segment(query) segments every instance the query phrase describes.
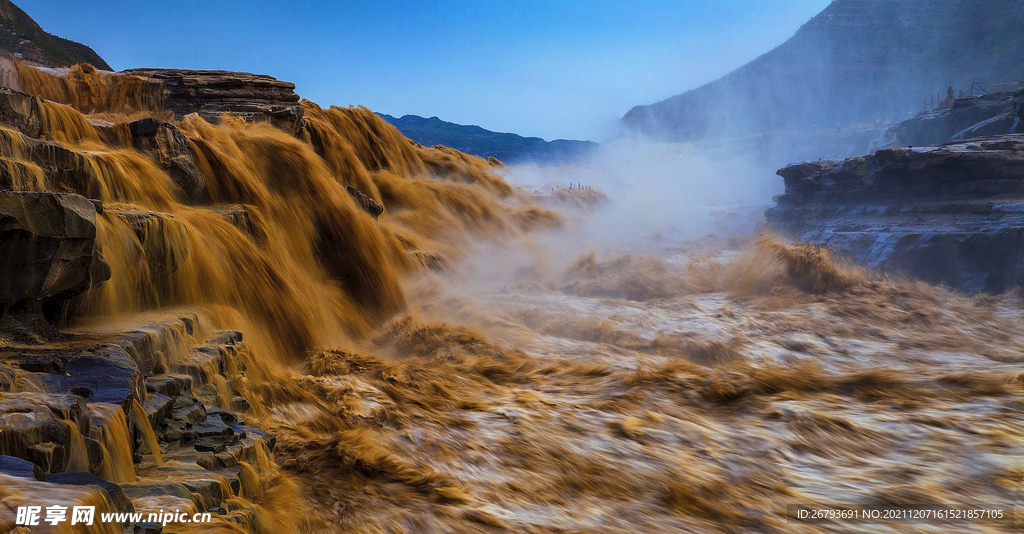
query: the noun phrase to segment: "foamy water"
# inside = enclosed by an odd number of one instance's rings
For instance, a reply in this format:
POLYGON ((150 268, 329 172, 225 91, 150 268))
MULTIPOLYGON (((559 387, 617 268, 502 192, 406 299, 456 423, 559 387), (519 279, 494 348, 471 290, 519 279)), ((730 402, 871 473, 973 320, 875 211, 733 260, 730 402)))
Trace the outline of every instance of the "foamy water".
MULTIPOLYGON (((1012 511, 1020 485, 1023 392, 1017 375, 1021 359, 1020 304, 1016 297, 969 297, 918 284, 872 280, 857 270, 841 271, 853 284, 844 290, 810 294, 795 287, 791 271, 766 281, 755 291, 735 273, 771 271, 769 264, 742 265, 766 257, 751 253, 715 266, 717 291, 693 290, 686 264, 667 264, 666 271, 678 283, 652 299, 613 298, 617 286, 589 287, 601 297, 568 293, 566 280, 460 292, 458 281, 424 280, 412 298, 419 310, 366 349, 381 355, 323 354, 307 384, 336 409, 338 432, 324 449, 287 454, 311 484, 309 495, 345 530, 360 532, 595 532, 876 531, 880 524, 798 525, 787 516, 788 505, 989 507, 1012 511), (478 325, 472 330, 437 321, 443 318, 478 325)), ((950 524, 899 523, 902 531, 948 532, 950 524)), ((1007 531, 1008 522, 959 524, 973 531, 1007 531)), ((610 262, 643 280, 643 272, 629 272, 638 262, 610 262)), ((292 444, 307 438, 285 433, 284 442, 292 444)))

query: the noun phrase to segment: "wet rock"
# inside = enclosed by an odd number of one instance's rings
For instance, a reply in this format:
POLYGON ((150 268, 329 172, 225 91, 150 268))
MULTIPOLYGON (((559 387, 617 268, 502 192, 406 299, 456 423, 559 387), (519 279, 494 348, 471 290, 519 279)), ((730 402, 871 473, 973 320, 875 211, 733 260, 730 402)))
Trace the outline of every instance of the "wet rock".
POLYGON ((26 460, 16 457, 4 455, 0 457, 0 473, 13 476, 25 478, 31 478, 42 481, 44 478, 45 473, 40 467, 26 460))
POLYGON ((70 468, 89 469, 89 451, 84 449, 84 436, 88 436, 90 421, 88 409, 79 396, 58 394, 9 393, 0 398, 0 447, 5 453, 30 461, 48 472, 64 471, 70 468))
POLYGON ((121 486, 104 480, 90 473, 82 472, 76 472, 72 473, 46 473, 45 478, 46 482, 57 484, 85 486, 93 486, 101 488, 105 491, 110 498, 116 510, 123 513, 134 513, 135 509, 130 500, 126 495, 121 486))
POLYGON ((169 397, 175 397, 192 389, 192 377, 185 375, 170 374, 154 376, 146 380, 146 388, 148 392, 155 393, 169 397))
POLYGON ((251 122, 268 122, 292 134, 298 133, 303 113, 298 96, 294 91, 294 84, 278 80, 270 76, 238 72, 173 69, 129 69, 124 72, 162 83, 164 109, 173 111, 177 120, 193 112, 211 122, 219 122, 225 113, 237 116, 251 122))
POLYGON ((169 496, 193 500, 192 493, 184 484, 172 482, 166 483, 150 483, 126 484, 121 486, 124 493, 130 500, 134 501, 141 498, 150 497, 169 496))
POLYGON ((178 420, 174 420, 166 423, 166 427, 162 428, 158 436, 161 441, 169 443, 178 442, 187 442, 195 439, 198 436, 192 428, 192 424, 178 420))
POLYGON ((269 452, 272 452, 276 446, 276 437, 264 431, 258 427, 252 426, 245 427, 250 440, 253 440, 253 443, 260 441, 265 444, 269 452))
POLYGON ((14 386, 16 378, 14 370, 6 365, 0 364, 0 392, 10 392, 14 386))
POLYGON ((227 345, 232 346, 242 342, 243 338, 242 332, 238 331, 219 331, 210 336, 206 341, 206 345, 227 345))
POLYGON ((48 391, 72 393, 93 402, 122 405, 129 412, 132 400, 144 398, 144 384, 136 362, 120 347, 114 345, 98 348, 68 356, 64 368, 64 374, 50 374, 42 377, 48 391))
POLYGON ((10 357, 6 360, 23 370, 35 373, 57 374, 62 375, 66 374, 66 366, 68 358, 65 353, 51 353, 47 354, 29 354, 19 357, 10 357))
POLYGON ((163 534, 163 527, 160 523, 146 522, 139 522, 135 527, 132 534, 163 534))
POLYGON ((153 280, 163 279, 174 273, 188 259, 190 242, 187 227, 173 215, 162 213, 132 210, 110 210, 130 225, 140 243, 153 280))
POLYGON ((152 427, 156 428, 160 426, 166 417, 170 414, 173 403, 173 398, 157 393, 149 393, 144 401, 143 406, 152 427))
POLYGON ((205 452, 222 453, 229 444, 224 441, 210 438, 202 438, 196 440, 193 446, 198 451, 205 452))
POLYGON ((230 223, 240 231, 260 241, 265 239, 266 235, 253 221, 248 209, 240 205, 224 205, 220 206, 212 206, 207 208, 219 215, 230 223))
POLYGON ((185 487, 191 491, 194 497, 202 501, 201 508, 207 510, 219 506, 223 500, 234 495, 224 495, 223 489, 218 479, 205 479, 203 480, 191 480, 184 482, 185 487))
POLYGON ((197 398, 206 406, 216 406, 219 404, 220 396, 216 386, 212 384, 205 384, 194 391, 197 398))
MULTIPOLYGON (((97 521, 103 514, 117 512, 112 502, 105 496, 100 496, 106 491, 101 487, 93 485, 57 484, 31 479, 0 474, 0 483, 6 495, 15 496, 21 504, 45 506, 50 503, 68 506, 68 512, 74 506, 95 506, 95 517, 97 521)), ((8 506, 0 507, 0 523, 6 526, 5 531, 11 532, 10 528, 15 524, 15 509, 8 506)), ((47 523, 37 527, 25 528, 15 528, 13 532, 47 532, 60 531, 56 529, 51 530, 47 523)), ((107 525, 107 532, 121 532, 122 525, 107 525)), ((60 527, 67 527, 66 522, 60 527)), ((81 528, 80 533, 87 530, 81 528)))
POLYGON ((239 422, 238 416, 232 411, 213 408, 207 408, 207 414, 208 418, 218 419, 224 423, 229 425, 234 424, 239 422))
POLYGON ((190 141, 178 128, 169 123, 150 118, 146 118, 129 123, 133 146, 138 150, 151 154, 158 163, 166 169, 187 200, 198 202, 206 199, 205 180, 196 165, 196 153, 190 141))
POLYGON ((205 406, 195 399, 187 397, 178 397, 174 399, 171 418, 175 420, 194 424, 206 420, 207 416, 205 406))
POLYGON ((349 194, 361 208, 376 219, 383 213, 384 207, 363 192, 353 187, 344 184, 343 186, 349 194))
POLYGON ((124 333, 116 342, 137 364, 141 373, 146 376, 151 376, 155 374, 164 374, 167 370, 161 368, 165 365, 168 354, 176 350, 183 351, 186 342, 185 337, 191 335, 197 320, 195 315, 180 317, 173 321, 148 326, 142 329, 124 333))
MULTIPOLYGON (((175 372, 186 374, 192 377, 193 383, 209 385, 213 375, 219 374, 223 373, 223 360, 220 351, 215 347, 204 346, 195 348, 189 351, 188 355, 189 359, 178 363, 175 367, 175 372)), ((212 392, 215 396, 216 391, 212 392)))
POLYGON ((0 92, 0 123, 13 128, 31 137, 39 137, 43 131, 43 124, 38 102, 34 96, 12 89, 1 87, 0 92))
POLYGON ((231 403, 231 408, 233 411, 243 413, 248 411, 252 407, 248 400, 243 397, 239 396, 233 396, 231 403))
POLYGON ((0 294, 0 305, 7 305, 25 300, 53 300, 74 296, 110 278, 110 270, 100 254, 95 242, 96 237, 95 206, 85 198, 76 194, 20 192, 2 192, 0 196, 0 294))
POLYGON ((222 421, 211 417, 208 417, 207 421, 196 423, 193 427, 199 437, 225 437, 234 434, 234 430, 229 425, 222 421))

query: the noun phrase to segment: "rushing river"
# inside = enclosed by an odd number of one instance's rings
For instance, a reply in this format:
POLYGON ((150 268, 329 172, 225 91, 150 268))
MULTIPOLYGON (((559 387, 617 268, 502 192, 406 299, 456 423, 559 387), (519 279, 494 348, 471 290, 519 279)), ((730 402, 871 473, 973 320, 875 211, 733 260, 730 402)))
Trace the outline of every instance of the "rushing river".
MULTIPOLYGON (((577 222, 602 218, 601 195, 585 188, 543 199, 505 183, 498 165, 442 147, 420 147, 364 108, 323 108, 306 100, 303 136, 227 118, 217 126, 193 115, 175 122, 204 181, 200 196, 187 196, 169 172, 126 142, 124 120, 150 115, 172 120, 158 110, 138 110, 129 77, 110 79, 78 66, 65 79, 41 72, 22 76, 26 90, 105 116, 86 116, 72 107, 40 100, 47 135, 85 161, 84 194, 104 201, 107 211, 98 218, 98 241, 112 272, 111 280, 66 305, 65 323, 130 321, 140 313, 171 308, 197 310, 217 328, 241 328, 250 349, 239 355, 239 371, 215 387, 234 389, 254 404, 247 417, 278 437, 274 468, 265 457, 240 473, 275 471, 265 482, 245 482, 242 494, 264 510, 248 531, 407 533, 442 532, 746 532, 883 531, 881 523, 799 523, 790 516, 794 506, 986 508, 1013 512, 1024 476, 1024 346, 1021 295, 969 296, 909 281, 879 278, 838 262, 822 250, 755 237, 698 243, 666 242, 644 255, 563 254, 529 242, 531 236, 570 232, 577 222), (357 189, 386 207, 379 221, 363 211, 343 186, 357 189), (134 216, 158 222, 142 237, 125 222, 134 216), (506 266, 499 277, 480 272, 479 265, 506 266), (244 213, 249 226, 235 225, 225 213, 244 213)), ((3 128, 3 160, 25 190, 68 187, 46 181, 30 156, 29 139, 3 128)), ((133 481, 126 436, 104 436, 110 458, 123 458, 107 477, 133 481)), ((898 523, 903 531, 947 532, 950 523, 898 523)), ((1008 530, 1007 522, 956 523, 956 527, 979 532, 1008 530)), ((140 466, 138 478, 163 476, 140 466)), ((222 522, 216 528, 235 533, 239 526, 222 522)))

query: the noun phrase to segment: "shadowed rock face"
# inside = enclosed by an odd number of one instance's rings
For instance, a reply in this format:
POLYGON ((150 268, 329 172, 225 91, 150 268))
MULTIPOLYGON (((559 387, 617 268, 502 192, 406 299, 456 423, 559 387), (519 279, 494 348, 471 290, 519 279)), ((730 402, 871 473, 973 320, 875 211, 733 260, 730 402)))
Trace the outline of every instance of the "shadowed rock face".
POLYGON ((832 247, 867 266, 885 272, 905 271, 930 283, 941 283, 972 291, 1000 292, 1024 283, 1024 135, 1011 135, 932 147, 883 149, 872 155, 835 162, 807 162, 786 167, 777 173, 785 179, 786 193, 776 198, 778 205, 768 210, 765 217, 778 231, 801 241, 832 247))
POLYGON ((136 149, 151 154, 166 169, 187 198, 199 201, 205 199, 205 180, 195 163, 196 154, 189 140, 172 124, 147 117, 129 124, 133 145, 136 149))
POLYGON ((236 72, 171 69, 130 69, 122 72, 161 82, 163 86, 163 108, 174 112, 176 119, 195 112, 207 120, 217 122, 225 112, 236 115, 253 122, 269 122, 287 131, 294 133, 298 131, 303 113, 293 83, 278 80, 270 76, 236 72))
POLYGON ((86 198, 75 194, 20 192, 2 192, 0 196, 0 294, 0 304, 7 305, 26 300, 44 301, 72 296, 110 278, 110 271, 95 245, 96 231, 96 206, 86 198))
POLYGON ((162 213, 134 210, 109 210, 128 224, 136 235, 140 248, 138 252, 140 261, 144 258, 152 280, 164 279, 178 270, 189 258, 189 241, 188 232, 184 224, 173 215, 162 213))

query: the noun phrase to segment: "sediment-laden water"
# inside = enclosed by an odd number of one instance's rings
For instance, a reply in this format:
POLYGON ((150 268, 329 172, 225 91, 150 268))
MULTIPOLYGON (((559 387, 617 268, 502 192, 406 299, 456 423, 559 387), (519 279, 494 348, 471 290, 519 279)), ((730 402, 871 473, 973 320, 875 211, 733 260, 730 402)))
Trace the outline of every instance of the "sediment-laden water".
MULTIPOLYGON (((149 115, 168 119, 142 95, 143 85, 80 68, 63 79, 36 72, 21 77, 26 90, 98 114, 88 118, 73 107, 40 100, 50 137, 88 161, 87 195, 104 201, 98 236, 112 279, 66 305, 64 326, 130 323, 138 314, 170 309, 195 309, 217 327, 243 330, 249 347, 229 384, 252 402, 251 417, 279 439, 274 456, 243 466, 241 499, 261 503, 265 515, 248 529, 257 532, 778 532, 883 528, 878 525, 798 524, 787 518, 787 506, 812 504, 973 506, 1013 510, 1024 475, 1024 390, 1020 379, 1024 350, 1021 295, 969 296, 910 281, 877 278, 811 247, 782 244, 768 237, 724 244, 677 244, 642 256, 561 256, 555 248, 541 250, 545 265, 521 265, 489 280, 475 271, 495 248, 523 256, 539 253, 529 240, 602 211, 559 213, 603 200, 586 189, 556 207, 505 183, 494 164, 447 149, 419 147, 364 108, 328 108, 304 101, 305 133, 298 138, 266 125, 227 119, 216 125, 192 115, 174 123, 187 139, 204 182, 200 196, 188 195, 165 168, 124 141, 124 120, 149 115), (151 216, 162 256, 156 259, 124 217, 151 216), (376 221, 342 186, 354 187, 386 208, 376 221), (248 229, 232 223, 225 210, 246 213, 248 229)), ((4 162, 22 173, 24 189, 54 189, 27 159, 22 133, 4 128, 4 162)), ((148 459, 133 473, 123 451, 125 436, 105 435, 114 482, 149 476, 148 459)), ((949 526, 907 523, 901 529, 942 532, 949 526)), ((1005 523, 968 524, 973 531, 1005 531, 1005 523)), ((236 531, 239 526, 222 523, 198 531, 236 531)))

